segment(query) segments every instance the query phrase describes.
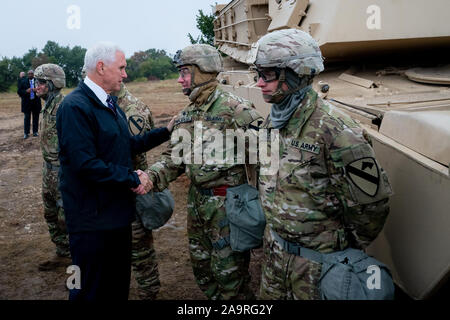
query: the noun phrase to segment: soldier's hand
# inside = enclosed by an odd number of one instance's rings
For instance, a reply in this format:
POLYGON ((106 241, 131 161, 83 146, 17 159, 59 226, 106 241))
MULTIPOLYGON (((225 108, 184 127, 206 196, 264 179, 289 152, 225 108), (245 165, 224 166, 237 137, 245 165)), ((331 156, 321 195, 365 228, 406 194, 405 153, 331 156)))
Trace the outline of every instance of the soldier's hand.
POLYGON ((167 126, 167 130, 168 128, 169 132, 172 132, 175 122, 175 120, 177 116, 174 116, 170 121, 168 125, 167 126))
POLYGON ((153 187, 153 184, 146 173, 140 170, 137 170, 136 173, 138 174, 141 184, 136 188, 132 188, 132 191, 140 195, 148 193, 153 187))

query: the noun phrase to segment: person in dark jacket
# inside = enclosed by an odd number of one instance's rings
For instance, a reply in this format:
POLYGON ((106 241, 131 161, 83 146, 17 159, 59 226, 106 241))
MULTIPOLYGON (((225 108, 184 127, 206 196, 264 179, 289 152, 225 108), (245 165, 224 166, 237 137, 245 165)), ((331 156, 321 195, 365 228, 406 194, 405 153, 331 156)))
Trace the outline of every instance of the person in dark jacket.
POLYGON ((36 88, 33 70, 28 70, 28 80, 24 77, 18 81, 18 90, 17 92, 21 98, 21 110, 24 114, 24 139, 28 139, 30 132, 30 128, 31 118, 32 116, 32 126, 33 136, 38 137, 39 120, 39 116, 41 109, 41 99, 36 96, 36 88))
POLYGON ((125 116, 110 93, 119 90, 122 81, 126 76, 126 61, 123 51, 112 43, 100 43, 86 52, 85 63, 87 75, 84 81, 64 99, 57 113, 57 130, 59 143, 60 175, 60 186, 65 210, 72 264, 80 269, 80 283, 71 283, 69 296, 69 300, 127 300, 129 291, 131 259, 131 224, 135 216, 135 194, 143 194, 149 191, 152 186, 148 176, 142 171, 133 171, 132 156, 145 152, 169 139, 174 120, 165 128, 154 129, 141 136, 130 136, 125 116))
POLYGON ((21 83, 25 78, 26 80, 25 76, 25 72, 21 71, 19 74, 19 76, 17 84, 17 88, 19 88, 21 83))

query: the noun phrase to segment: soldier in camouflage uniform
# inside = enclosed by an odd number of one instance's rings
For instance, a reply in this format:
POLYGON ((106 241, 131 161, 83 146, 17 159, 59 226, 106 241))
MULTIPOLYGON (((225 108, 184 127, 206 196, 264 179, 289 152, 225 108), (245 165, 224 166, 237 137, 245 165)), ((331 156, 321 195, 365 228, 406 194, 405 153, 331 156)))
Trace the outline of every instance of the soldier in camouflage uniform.
POLYGON ((350 247, 364 249, 379 233, 389 212, 388 197, 392 192, 386 175, 376 160, 368 135, 359 125, 328 102, 321 99, 311 87, 313 77, 323 70, 322 55, 316 43, 308 34, 298 30, 292 29, 272 32, 259 39, 255 63, 259 77, 257 86, 261 88, 264 100, 272 104, 271 112, 262 127, 275 134, 274 128, 279 130, 279 171, 274 175, 259 175, 259 190, 267 221, 264 239, 264 259, 260 292, 260 299, 320 299, 318 284, 321 273, 321 263, 303 257, 308 249, 323 253, 330 253, 350 247))
POLYGON ((250 124, 260 117, 256 112, 250 102, 223 91, 218 87, 217 74, 222 68, 222 60, 217 50, 213 46, 196 44, 185 48, 177 52, 174 61, 180 73, 178 81, 182 86, 183 93, 189 97, 191 103, 178 114, 172 136, 180 131, 189 132, 188 142, 190 153, 181 155, 188 160, 177 164, 172 157, 172 151, 180 146, 184 140, 173 140, 159 162, 153 165, 148 172, 150 178, 153 182, 155 190, 160 191, 164 189, 181 174, 186 173, 191 181, 188 197, 188 215, 187 219, 190 256, 194 274, 198 285, 209 299, 250 299, 255 296, 249 287, 250 277, 249 270, 250 252, 233 252, 229 244, 229 226, 226 216, 224 203, 227 187, 243 184, 247 180, 243 164, 222 164, 206 162, 203 157, 198 163, 194 154, 198 147, 205 152, 209 139, 205 133, 207 129, 215 129, 223 135, 227 129, 238 129, 247 130, 250 124), (201 137, 194 135, 199 130, 205 134, 201 137))
MULTIPOLYGON (((141 300, 154 300, 160 289, 160 284, 156 254, 154 249, 152 231, 145 229, 138 215, 136 215, 136 219, 132 224, 132 267, 138 286, 138 293, 141 300)), ((125 114, 127 118, 129 130, 132 135, 138 135, 143 134, 154 128, 154 124, 151 112, 147 105, 132 95, 122 82, 120 91, 111 94, 118 97, 117 103, 125 114)), ((133 160, 134 170, 140 170, 144 171, 148 169, 146 153, 136 155, 133 160)))
POLYGON ((58 150, 58 139, 56 129, 56 113, 60 104, 65 97, 60 91, 65 85, 65 74, 63 70, 60 66, 53 64, 44 64, 35 69, 35 76, 37 84, 36 91, 37 95, 45 100, 45 105, 42 111, 42 116, 40 124, 41 136, 40 142, 44 161, 43 166, 43 177, 42 192, 44 207, 44 216, 47 223, 51 239, 56 246, 56 258, 39 265, 39 270, 44 271, 49 270, 54 268, 61 264, 67 264, 69 259, 59 259, 62 258, 69 258, 70 254, 61 195, 58 187, 59 183, 58 174, 59 169, 58 150))

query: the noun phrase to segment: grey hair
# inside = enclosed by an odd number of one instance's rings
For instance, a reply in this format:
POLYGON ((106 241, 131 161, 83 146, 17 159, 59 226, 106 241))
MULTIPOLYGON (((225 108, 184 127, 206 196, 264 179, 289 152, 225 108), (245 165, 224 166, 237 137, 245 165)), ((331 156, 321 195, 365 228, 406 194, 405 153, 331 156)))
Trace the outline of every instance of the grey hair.
POLYGON ((87 50, 85 56, 84 61, 84 65, 86 72, 90 72, 95 70, 96 66, 99 61, 103 61, 106 65, 114 62, 116 57, 116 52, 123 52, 123 50, 113 43, 109 42, 100 42, 95 45, 87 50))

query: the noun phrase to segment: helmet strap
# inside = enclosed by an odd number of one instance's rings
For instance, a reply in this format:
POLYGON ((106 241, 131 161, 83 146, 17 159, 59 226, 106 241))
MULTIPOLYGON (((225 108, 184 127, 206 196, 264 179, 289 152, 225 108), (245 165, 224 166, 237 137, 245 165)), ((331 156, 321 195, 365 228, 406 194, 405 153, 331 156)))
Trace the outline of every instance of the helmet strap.
POLYGON ((285 72, 285 68, 281 69, 277 87, 276 91, 270 96, 270 98, 269 102, 272 103, 278 103, 282 101, 287 94, 282 88, 283 83, 287 82, 286 81, 285 72))
MULTIPOLYGON (((271 95, 267 97, 270 98, 269 102, 272 103, 280 103, 287 96, 303 88, 313 82, 312 81, 313 76, 303 76, 301 81, 299 85, 296 86, 285 91, 282 88, 282 84, 285 83, 287 84, 286 79, 286 70, 284 67, 280 72, 279 80, 276 91, 271 95), (308 77, 305 80, 304 77, 308 77)), ((289 84, 288 87, 289 89, 289 84)))
POLYGON ((201 83, 197 84, 195 82, 195 77, 196 69, 199 73, 200 72, 202 71, 197 67, 194 65, 193 64, 190 68, 191 72, 191 92, 195 89, 203 86, 216 80, 216 78, 215 77, 201 83))
POLYGON ((190 71, 191 79, 191 83, 190 88, 188 88, 182 89, 183 93, 189 96, 194 90, 207 84, 212 82, 216 80, 215 78, 208 80, 199 84, 196 84, 195 81, 195 66, 191 65, 188 66, 188 67, 190 71))

